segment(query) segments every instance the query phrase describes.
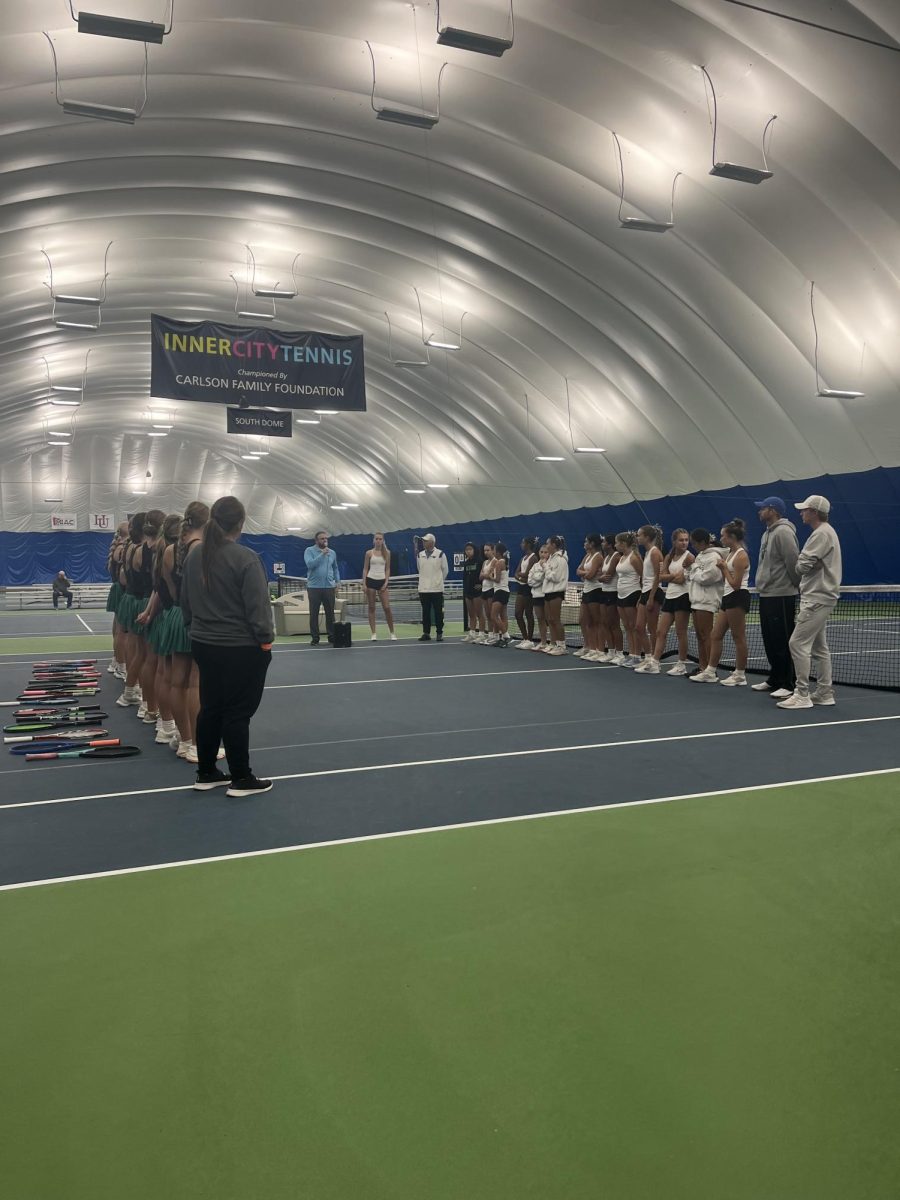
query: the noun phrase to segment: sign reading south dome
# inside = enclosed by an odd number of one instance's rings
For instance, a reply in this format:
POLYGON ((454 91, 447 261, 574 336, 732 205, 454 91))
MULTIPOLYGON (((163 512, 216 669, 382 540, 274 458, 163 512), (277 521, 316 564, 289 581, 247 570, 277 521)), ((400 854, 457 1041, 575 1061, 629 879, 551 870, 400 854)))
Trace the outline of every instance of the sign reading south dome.
POLYGON ((297 409, 333 409, 339 411, 366 411, 366 400, 363 337, 226 325, 214 321, 186 322, 151 314, 151 394, 154 398, 297 409))

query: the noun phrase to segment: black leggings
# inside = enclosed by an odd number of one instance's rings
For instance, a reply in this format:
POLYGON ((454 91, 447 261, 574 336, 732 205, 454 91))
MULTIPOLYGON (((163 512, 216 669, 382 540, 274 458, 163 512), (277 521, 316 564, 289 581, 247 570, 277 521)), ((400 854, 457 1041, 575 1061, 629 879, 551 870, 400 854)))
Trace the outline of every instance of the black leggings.
POLYGON ((437 634, 442 636, 444 623, 444 593, 420 593, 419 596, 422 607, 423 621, 423 634, 430 636, 433 618, 437 634))
POLYGON ((257 710, 262 698, 267 670, 271 661, 271 651, 264 651, 258 646, 222 646, 192 641, 192 653, 199 669, 200 710, 197 722, 198 769, 200 773, 210 773, 216 769, 216 760, 220 741, 224 746, 230 771, 234 780, 243 780, 251 775, 249 756, 249 722, 257 710))

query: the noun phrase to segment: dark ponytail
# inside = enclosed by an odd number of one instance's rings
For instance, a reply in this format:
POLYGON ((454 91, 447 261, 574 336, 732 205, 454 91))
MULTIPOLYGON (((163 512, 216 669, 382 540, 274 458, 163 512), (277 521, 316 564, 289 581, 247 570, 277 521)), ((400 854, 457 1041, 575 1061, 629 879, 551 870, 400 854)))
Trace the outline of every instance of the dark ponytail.
POLYGON ((159 581, 162 575, 163 558, 166 549, 177 541, 180 532, 182 520, 180 514, 170 514, 165 519, 163 526, 163 536, 159 539, 154 553, 153 570, 153 579, 154 587, 158 587, 159 581))
POLYGON ((218 499, 212 506, 209 520, 204 527, 202 550, 202 573, 204 584, 208 589, 210 568, 217 554, 229 536, 240 529, 246 518, 245 506, 235 497, 227 496, 218 499))

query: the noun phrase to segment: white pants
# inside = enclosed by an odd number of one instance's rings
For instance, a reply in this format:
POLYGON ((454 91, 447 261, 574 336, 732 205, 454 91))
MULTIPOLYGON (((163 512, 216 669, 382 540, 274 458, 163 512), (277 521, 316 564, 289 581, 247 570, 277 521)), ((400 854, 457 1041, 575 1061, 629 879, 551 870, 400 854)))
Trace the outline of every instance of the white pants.
POLYGON ((818 694, 827 697, 832 695, 832 660, 826 637, 826 625, 834 610, 834 605, 821 603, 803 604, 802 599, 794 630, 789 643, 796 676, 795 694, 804 697, 808 696, 811 667, 814 662, 818 694))

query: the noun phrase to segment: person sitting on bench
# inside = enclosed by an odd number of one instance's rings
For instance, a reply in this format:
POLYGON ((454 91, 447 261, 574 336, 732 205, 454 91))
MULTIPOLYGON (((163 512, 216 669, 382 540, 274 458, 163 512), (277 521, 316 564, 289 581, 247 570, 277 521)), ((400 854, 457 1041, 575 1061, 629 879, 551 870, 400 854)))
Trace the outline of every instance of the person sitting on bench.
POLYGON ((66 608, 71 609, 73 601, 73 594, 71 590, 71 581, 66 577, 65 572, 61 570, 52 582, 53 602, 54 608, 58 608, 60 597, 66 597, 66 608))

